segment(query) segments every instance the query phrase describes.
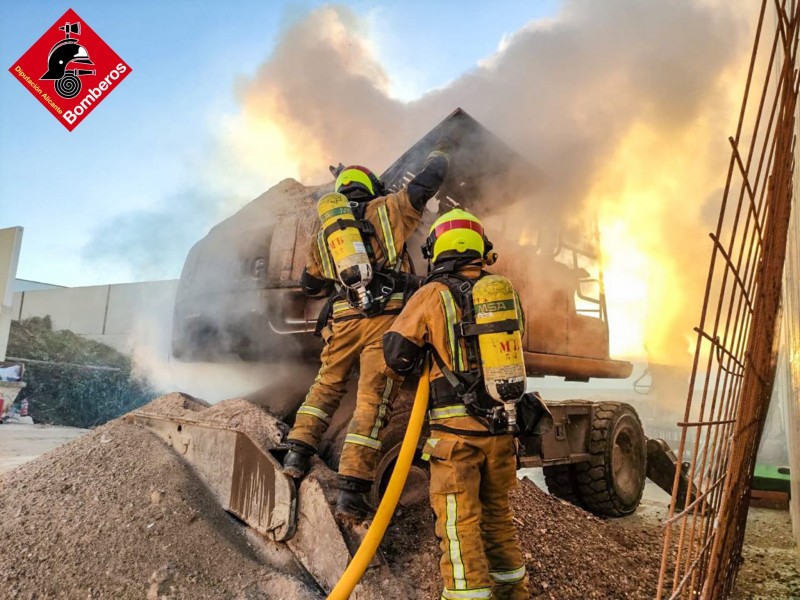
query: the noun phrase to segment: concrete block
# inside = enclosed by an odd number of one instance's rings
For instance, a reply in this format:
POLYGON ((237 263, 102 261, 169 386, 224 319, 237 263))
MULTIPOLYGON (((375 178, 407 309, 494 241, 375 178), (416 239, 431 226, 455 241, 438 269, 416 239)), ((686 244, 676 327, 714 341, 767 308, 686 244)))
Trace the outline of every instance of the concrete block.
POLYGON ((106 305, 109 293, 109 285, 84 287, 55 289, 26 292, 21 312, 21 319, 37 316, 42 317, 49 315, 52 320, 54 330, 68 329, 79 335, 103 335, 106 312, 106 305))
POLYGON ((109 300, 104 335, 111 336, 129 335, 136 327, 146 323, 155 323, 170 326, 178 284, 178 280, 159 281, 114 285, 110 286, 109 300))

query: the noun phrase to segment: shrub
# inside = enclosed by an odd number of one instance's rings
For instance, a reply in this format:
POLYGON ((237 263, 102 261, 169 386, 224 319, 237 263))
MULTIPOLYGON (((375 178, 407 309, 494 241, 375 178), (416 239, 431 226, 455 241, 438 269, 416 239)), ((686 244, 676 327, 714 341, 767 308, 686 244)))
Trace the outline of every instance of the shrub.
POLYGON ((12 322, 7 353, 9 356, 47 363, 26 362, 24 378, 27 386, 20 394, 18 401, 28 399, 30 413, 36 422, 79 427, 92 427, 102 424, 150 401, 156 394, 146 381, 132 377, 130 358, 107 345, 80 336, 68 330, 53 331, 50 317, 34 317, 18 322, 12 322))

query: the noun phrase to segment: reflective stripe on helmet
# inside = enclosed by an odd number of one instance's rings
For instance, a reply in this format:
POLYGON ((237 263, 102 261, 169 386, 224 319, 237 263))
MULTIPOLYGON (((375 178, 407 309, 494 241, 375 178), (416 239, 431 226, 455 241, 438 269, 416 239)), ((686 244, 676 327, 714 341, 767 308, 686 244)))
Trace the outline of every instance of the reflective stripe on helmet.
POLYGON ((433 228, 433 232, 436 237, 438 237, 447 231, 454 229, 466 229, 471 230, 483 235, 484 231, 480 222, 466 219, 453 219, 441 223, 433 228))
POLYGON ((370 171, 364 167, 354 165, 343 170, 338 176, 335 183, 335 191, 338 192, 343 188, 356 184, 362 185, 371 195, 375 195, 375 187, 370 176, 374 177, 370 171))
POLYGON ((469 252, 476 253, 483 258, 486 249, 486 245, 483 226, 478 218, 463 209, 452 209, 437 219, 431 227, 427 243, 432 259, 435 263, 442 253, 451 252, 462 254, 469 252))

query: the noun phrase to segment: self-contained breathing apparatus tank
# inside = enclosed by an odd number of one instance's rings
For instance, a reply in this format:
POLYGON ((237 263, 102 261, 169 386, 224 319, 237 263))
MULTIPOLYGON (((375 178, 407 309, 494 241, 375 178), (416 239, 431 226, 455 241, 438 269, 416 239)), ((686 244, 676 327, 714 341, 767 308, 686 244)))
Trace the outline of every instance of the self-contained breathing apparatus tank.
POLYGON ((334 192, 323 196, 318 200, 317 208, 327 248, 334 263, 336 275, 343 286, 356 293, 360 309, 367 310, 371 307, 373 300, 367 288, 373 277, 372 265, 355 216, 348 200, 343 194, 334 192))
POLYGON ((486 391, 493 400, 502 404, 507 415, 509 431, 516 431, 516 404, 524 394, 526 374, 522 349, 521 318, 514 289, 510 281, 504 277, 497 275, 488 275, 475 282, 472 291, 473 308, 480 356, 481 370, 486 391))

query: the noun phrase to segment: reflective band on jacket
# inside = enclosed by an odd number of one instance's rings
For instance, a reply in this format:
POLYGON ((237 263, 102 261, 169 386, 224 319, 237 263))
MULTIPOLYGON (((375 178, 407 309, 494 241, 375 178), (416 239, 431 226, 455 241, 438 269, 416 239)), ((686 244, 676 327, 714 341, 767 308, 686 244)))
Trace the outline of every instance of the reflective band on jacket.
POLYGON ((322 264, 322 273, 325 278, 335 280, 336 276, 323 231, 319 231, 317 237, 318 250, 322 264))
POLYGON ((441 597, 447 600, 470 599, 492 599, 492 592, 491 588, 481 588, 458 590, 450 590, 445 588, 442 593, 441 597))
POLYGON ((383 418, 385 417, 394 384, 392 379, 387 377, 381 403, 379 406, 374 424, 370 436, 372 438, 377 438, 379 432, 382 424, 383 418))
MULTIPOLYGON (((338 300, 333 303, 333 314, 334 318, 339 314, 348 311, 353 310, 354 307, 349 304, 346 300, 338 300)), ((389 298, 387 302, 398 301, 402 302, 404 298, 404 293, 393 293, 389 298)))
POLYGON ((297 412, 297 414, 305 414, 313 416, 318 418, 326 423, 330 421, 331 417, 326 413, 322 410, 316 407, 308 405, 303 404, 297 412))
MULTIPOLYGON (((429 438, 424 446, 428 446, 434 449, 440 440, 437 438, 429 438)), ((429 461, 431 456, 429 453, 423 453, 420 458, 424 461, 429 461)))
POLYGON ((336 314, 353 308, 346 300, 340 300, 333 303, 333 314, 336 315, 336 314))
POLYGON ((443 302, 444 307, 450 352, 454 371, 464 371, 464 365, 460 345, 455 330, 455 326, 457 322, 457 315, 454 300, 452 294, 449 290, 444 290, 440 292, 443 302))
MULTIPOLYGON (((448 542, 449 556, 452 565, 454 585, 457 590, 466 590, 467 586, 465 570, 461 553, 461 547, 457 529, 458 515, 457 503, 455 494, 448 494, 446 497, 446 518, 445 531, 448 542)), ((460 596, 463 597, 484 597, 482 596, 460 596)), ((445 589, 445 594, 450 590, 445 589)))
POLYGON ((490 576, 492 580, 498 583, 515 583, 520 581, 525 577, 526 569, 524 565, 516 569, 509 571, 490 572, 490 576))
POLYGON ((378 208, 378 214, 380 222, 387 254, 386 258, 388 267, 394 267, 397 261, 397 255, 391 222, 389 216, 385 203, 378 208))
POLYGON ((346 437, 344 443, 348 443, 368 447, 376 450, 380 450, 382 445, 380 441, 369 437, 358 434, 349 433, 346 437))
POLYGON ((457 405, 453 405, 431 409, 428 414, 430 420, 439 420, 448 418, 469 416, 466 406, 462 404, 457 405))

